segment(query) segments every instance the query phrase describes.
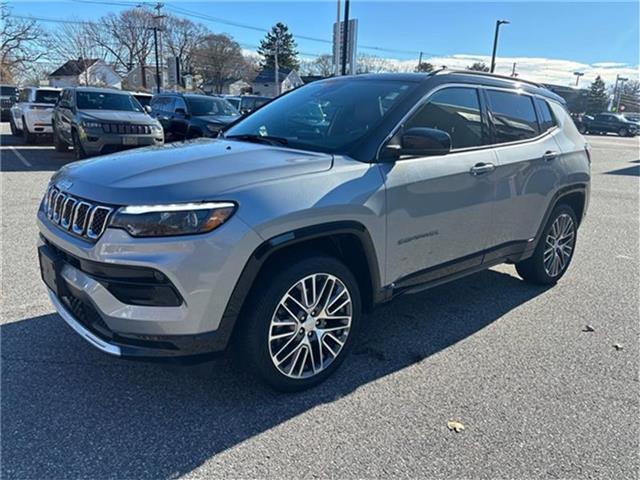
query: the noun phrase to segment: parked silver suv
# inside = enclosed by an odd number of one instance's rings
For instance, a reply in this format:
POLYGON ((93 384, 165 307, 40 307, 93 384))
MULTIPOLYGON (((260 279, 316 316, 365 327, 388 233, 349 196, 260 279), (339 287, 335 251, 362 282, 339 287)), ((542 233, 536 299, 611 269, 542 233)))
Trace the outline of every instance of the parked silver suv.
POLYGON ((56 151, 65 151, 72 145, 77 160, 91 156, 104 154, 140 146, 160 145, 164 143, 164 134, 161 124, 149 115, 145 109, 131 93, 112 89, 87 87, 64 88, 54 109, 52 119, 54 144, 56 151))
POLYGON ((561 98, 536 85, 485 74, 443 71, 430 74, 366 75, 326 79, 289 92, 228 128, 220 139, 201 139, 182 145, 125 153, 68 165, 54 175, 38 213, 41 271, 53 304, 69 325, 98 349, 114 355, 139 357, 192 355, 221 350, 232 343, 250 369, 279 390, 297 390, 319 383, 338 367, 352 347, 366 311, 401 294, 412 293, 504 262, 513 263, 525 281, 554 285, 565 273, 574 253, 577 232, 589 199, 590 160, 588 147, 566 111, 561 98))

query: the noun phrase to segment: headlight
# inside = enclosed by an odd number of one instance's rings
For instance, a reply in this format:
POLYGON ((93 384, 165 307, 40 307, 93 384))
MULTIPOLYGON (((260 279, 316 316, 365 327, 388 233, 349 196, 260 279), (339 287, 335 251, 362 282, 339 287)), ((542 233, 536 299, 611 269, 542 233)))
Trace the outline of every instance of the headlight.
POLYGON ((213 133, 217 133, 220 131, 221 127, 221 125, 217 124, 207 124, 206 127, 209 131, 213 133))
POLYGON ((85 128, 102 128, 102 124, 98 122, 83 120, 82 122, 82 126, 85 128))
POLYGON ((156 133, 162 133, 163 131, 163 126, 162 128, 161 124, 154 124, 153 126, 152 124, 152 129, 155 130, 156 133))
POLYGON ((181 235, 204 233, 209 232, 217 228, 227 221, 233 214, 236 208, 236 204, 229 202, 208 202, 206 203, 197 203, 162 205, 147 205, 122 207, 115 214, 110 223, 110 227, 125 229, 129 234, 135 237, 147 237, 181 235))

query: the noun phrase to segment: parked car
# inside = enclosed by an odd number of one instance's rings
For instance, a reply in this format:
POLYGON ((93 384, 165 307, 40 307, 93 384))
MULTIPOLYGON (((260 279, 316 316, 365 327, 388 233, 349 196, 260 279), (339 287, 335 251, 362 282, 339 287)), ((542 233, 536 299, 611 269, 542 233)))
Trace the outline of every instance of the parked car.
POLYGON ((125 357, 171 357, 220 351, 231 343, 248 369, 279 390, 300 390, 319 383, 335 371, 352 348, 359 329, 364 327, 363 312, 403 294, 414 293, 505 262, 512 263, 525 281, 552 286, 565 275, 575 250, 578 228, 588 207, 590 178, 590 148, 569 117, 562 98, 535 84, 489 74, 446 71, 431 73, 344 76, 312 83, 287 93, 226 129, 222 137, 151 151, 134 151, 64 167, 53 176, 38 213, 41 272, 55 308, 72 328, 102 352, 125 357), (317 110, 323 111, 324 121, 318 123, 317 110))
POLYGON ((241 114, 245 115, 264 105, 273 99, 269 97, 250 95, 240 96, 240 100, 238 109, 241 114))
POLYGON ((163 129, 159 122, 148 114, 131 93, 112 89, 87 87, 74 87, 63 90, 53 112, 53 132, 54 144, 57 151, 65 151, 72 145, 77 159, 81 159, 89 156, 98 155, 141 146, 160 145, 164 143, 163 129))
POLYGON ((26 144, 34 143, 38 135, 47 135, 52 133, 52 116, 53 108, 59 96, 61 89, 49 87, 25 87, 20 90, 17 102, 12 106, 9 120, 12 135, 16 136, 22 135, 26 144))
POLYGON ((639 125, 640 125, 640 113, 624 113, 623 115, 625 119, 626 119, 639 125))
POLYGON ((151 104, 152 114, 159 120, 163 127, 167 141, 183 140, 201 137, 216 137, 224 126, 238 119, 239 115, 236 109, 224 99, 205 95, 172 93, 162 93, 154 96, 151 104))
POLYGON ((639 127, 637 123, 629 120, 621 114, 609 113, 598 113, 592 117, 587 115, 584 116, 579 127, 579 131, 584 134, 587 133, 600 133, 598 134, 615 133, 622 137, 635 136, 638 132, 639 127))
POLYGON ((137 101, 146 109, 148 111, 151 110, 146 108, 149 107, 153 98, 153 95, 149 93, 143 92, 132 92, 132 94, 137 101))
POLYGON ((0 85, 0 121, 6 121, 10 118, 11 114, 11 108, 16 101, 17 97, 17 87, 12 85, 0 85))

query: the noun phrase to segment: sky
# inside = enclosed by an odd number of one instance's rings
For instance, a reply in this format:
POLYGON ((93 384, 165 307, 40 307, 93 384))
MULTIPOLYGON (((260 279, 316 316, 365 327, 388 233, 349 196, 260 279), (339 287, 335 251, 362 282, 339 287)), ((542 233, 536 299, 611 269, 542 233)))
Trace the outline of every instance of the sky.
MULTIPOLYGON (((350 18, 358 18, 358 52, 383 57, 400 69, 409 70, 416 64, 420 51, 424 52, 423 61, 455 68, 463 68, 478 60, 489 63, 496 19, 505 19, 512 23, 501 26, 497 65, 497 73, 511 74, 512 64, 516 61, 516 70, 522 78, 566 85, 575 82, 574 70, 584 72, 581 83, 592 81, 599 73, 610 84, 618 74, 638 80, 640 33, 640 2, 558 2, 548 1, 526 2, 439 2, 367 1, 351 0, 350 18)), ((279 21, 286 23, 297 38, 298 48, 303 57, 312 59, 319 54, 330 52, 332 25, 336 17, 336 1, 187 1, 164 1, 164 12, 183 16, 204 24, 216 33, 229 33, 246 50, 254 49, 269 27, 279 21), (311 37, 325 41, 305 39, 299 36, 311 37)), ((100 16, 151 1, 121 0, 87 0, 45 1, 9 0, 14 14, 53 19, 97 20, 100 16)), ((50 29, 57 24, 43 22, 50 29)))

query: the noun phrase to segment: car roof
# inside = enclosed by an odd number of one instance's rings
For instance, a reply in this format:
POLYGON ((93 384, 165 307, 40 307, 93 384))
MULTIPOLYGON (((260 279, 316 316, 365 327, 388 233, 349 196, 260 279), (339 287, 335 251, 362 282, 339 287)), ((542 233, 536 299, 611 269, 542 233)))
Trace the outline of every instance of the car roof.
POLYGON ((73 90, 83 92, 111 93, 127 95, 131 95, 131 92, 116 89, 106 88, 94 87, 82 86, 77 87, 72 87, 73 90))

